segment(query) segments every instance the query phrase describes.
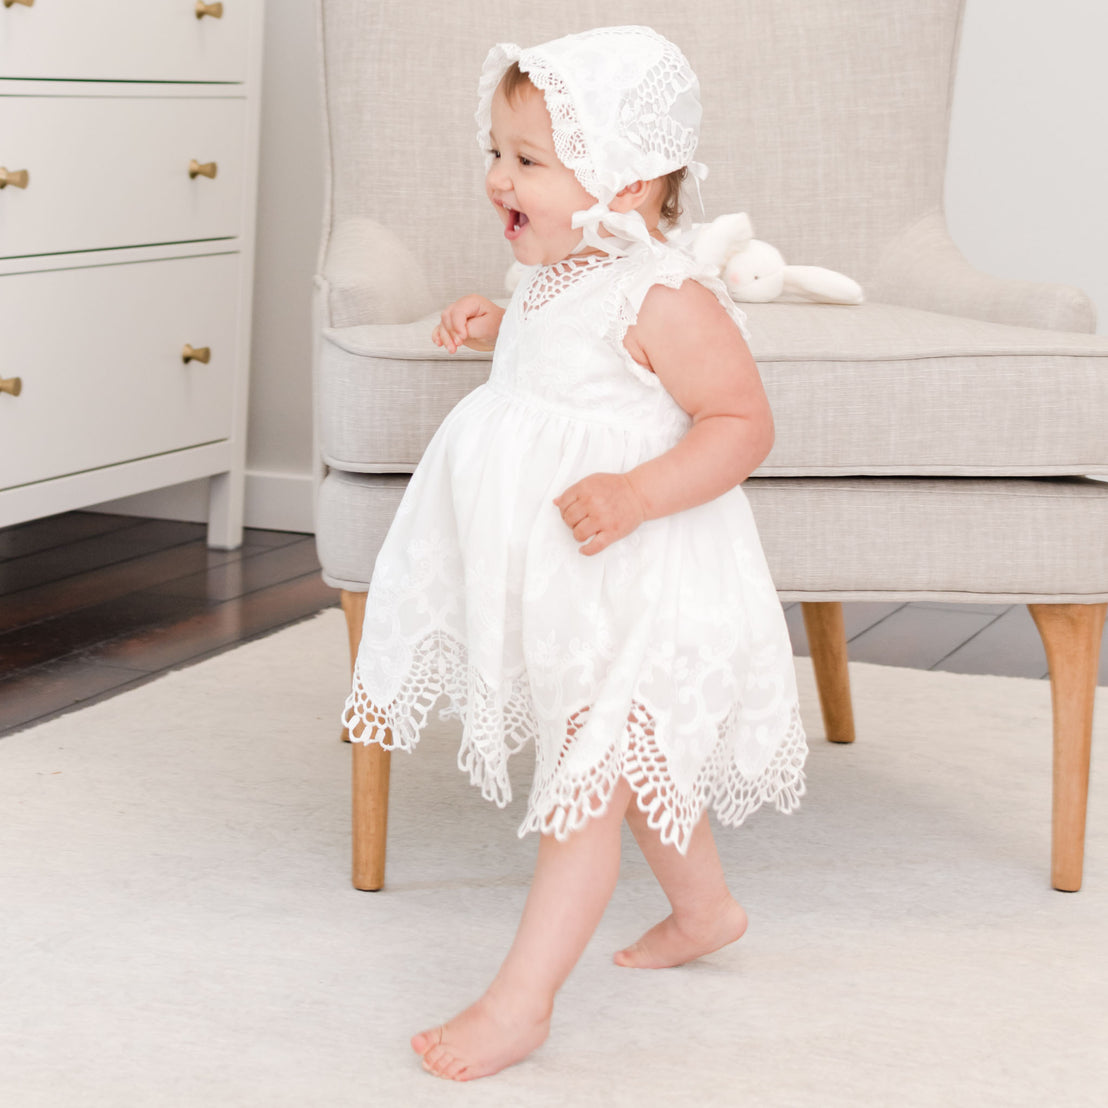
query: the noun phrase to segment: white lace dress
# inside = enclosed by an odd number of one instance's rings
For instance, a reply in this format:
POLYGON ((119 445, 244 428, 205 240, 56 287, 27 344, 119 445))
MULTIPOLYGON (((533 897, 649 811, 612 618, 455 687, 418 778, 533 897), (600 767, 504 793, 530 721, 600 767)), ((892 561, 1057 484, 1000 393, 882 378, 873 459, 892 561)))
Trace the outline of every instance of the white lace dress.
MULTIPOLYGON (((344 717, 356 740, 410 751, 437 701, 464 724, 458 763, 485 797, 503 806, 511 799, 507 760, 528 743, 534 746, 534 776, 521 836, 532 829, 563 838, 604 807, 622 774, 662 837, 683 852, 700 815, 711 806, 723 824, 737 824, 765 802, 789 812, 803 794, 806 745, 798 710, 790 641, 745 495, 739 487, 706 504, 645 524, 597 555, 584 557, 552 500, 592 472, 622 473, 676 445, 691 421, 651 373, 633 361, 621 342, 651 284, 675 286, 696 275, 693 260, 674 248, 636 247, 625 257, 600 256, 528 271, 502 321, 489 381, 456 405, 433 439, 411 481, 375 565, 353 686, 344 717)), ((700 277, 741 325, 742 318, 719 283, 700 277)))

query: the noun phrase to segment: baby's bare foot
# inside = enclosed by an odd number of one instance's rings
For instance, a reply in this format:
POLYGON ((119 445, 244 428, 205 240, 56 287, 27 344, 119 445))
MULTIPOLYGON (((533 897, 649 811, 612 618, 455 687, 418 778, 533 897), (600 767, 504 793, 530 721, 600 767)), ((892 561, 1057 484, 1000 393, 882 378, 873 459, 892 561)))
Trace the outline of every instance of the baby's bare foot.
POLYGON ((550 1013, 537 1017, 520 1015, 497 1003, 488 994, 446 1024, 417 1034, 411 1040, 412 1049, 422 1056, 424 1069, 437 1076, 458 1081, 466 1081, 494 1074, 526 1057, 546 1039, 549 1029, 550 1013))
POLYGON ((615 954, 614 961, 621 966, 633 968, 665 968, 681 965, 719 949, 741 938, 747 927, 747 916, 743 908, 732 899, 727 905, 699 920, 684 918, 679 920, 672 914, 643 935, 637 942, 615 954))

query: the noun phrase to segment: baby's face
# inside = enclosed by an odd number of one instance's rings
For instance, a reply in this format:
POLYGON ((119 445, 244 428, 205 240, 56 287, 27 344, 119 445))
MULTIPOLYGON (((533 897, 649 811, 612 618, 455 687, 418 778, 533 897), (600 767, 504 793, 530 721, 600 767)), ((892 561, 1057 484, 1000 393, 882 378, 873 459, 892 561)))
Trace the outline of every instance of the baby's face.
POLYGON ((594 206, 595 198, 585 191, 571 170, 559 161, 554 148, 551 121, 541 92, 526 85, 511 102, 498 90, 491 107, 491 131, 494 159, 486 177, 486 192, 504 224, 504 232, 518 261, 526 265, 551 264, 567 258, 581 240, 581 231, 571 228, 572 213, 594 206))

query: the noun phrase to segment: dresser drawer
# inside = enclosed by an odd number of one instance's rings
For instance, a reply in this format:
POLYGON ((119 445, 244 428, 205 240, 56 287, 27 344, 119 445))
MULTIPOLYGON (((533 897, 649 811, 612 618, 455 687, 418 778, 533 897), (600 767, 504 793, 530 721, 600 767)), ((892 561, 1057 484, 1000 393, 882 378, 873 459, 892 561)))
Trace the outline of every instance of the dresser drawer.
POLYGON ((18 398, 0 393, 0 489, 227 439, 232 428, 240 256, 222 255, 0 276, 0 378, 21 377, 22 391, 18 398), (210 363, 181 361, 184 344, 211 349, 210 363))
POLYGON ((28 188, 7 187, 0 192, 0 258, 158 243, 184 242, 239 235, 241 229, 246 102, 240 99, 161 99, 0 96, 0 165, 29 172, 28 188), (216 177, 190 176, 190 160, 216 164, 216 177))
POLYGON ((196 19, 196 0, 111 0, 107 3, 92 0, 41 0, 32 7, 0 8, 0 78, 37 78, 156 81, 243 82, 247 76, 247 49, 253 6, 248 0, 223 0, 223 17, 196 19))

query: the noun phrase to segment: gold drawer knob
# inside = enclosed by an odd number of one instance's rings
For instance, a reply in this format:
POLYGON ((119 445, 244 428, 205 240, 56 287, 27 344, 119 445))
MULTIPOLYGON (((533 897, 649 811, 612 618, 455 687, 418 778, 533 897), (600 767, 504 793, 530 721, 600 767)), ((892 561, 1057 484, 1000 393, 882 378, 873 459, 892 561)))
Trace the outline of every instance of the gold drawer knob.
POLYGON ((15 397, 20 395, 22 388, 22 382, 20 377, 14 377, 12 378, 0 378, 0 393, 7 393, 15 397))
POLYGON ((223 6, 222 2, 206 3, 201 0, 197 0, 195 11, 197 19, 201 19, 205 16, 209 16, 217 19, 222 18, 223 12, 223 6))
POLYGON ((206 364, 210 363, 211 351, 210 347, 193 348, 190 344, 185 344, 182 353, 182 361, 186 364, 194 360, 206 364))
POLYGON ((27 170, 9 170, 4 167, 0 166, 0 190, 8 185, 24 189, 28 188, 29 182, 29 174, 27 170))
POLYGON ((202 176, 213 179, 217 176, 217 163, 213 162, 200 164, 196 159, 191 159, 189 166, 189 175, 192 180, 198 176, 202 176))
POLYGON ((5 8, 9 8, 17 3, 29 7, 34 5, 35 0, 3 0, 5 8))

